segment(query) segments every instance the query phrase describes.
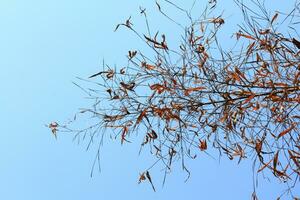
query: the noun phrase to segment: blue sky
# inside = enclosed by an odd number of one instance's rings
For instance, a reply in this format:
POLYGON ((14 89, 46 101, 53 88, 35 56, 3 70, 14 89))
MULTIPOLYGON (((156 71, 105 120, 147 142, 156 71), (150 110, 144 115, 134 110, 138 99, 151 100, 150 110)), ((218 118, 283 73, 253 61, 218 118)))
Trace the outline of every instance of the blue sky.
MULTIPOLYGON (((162 188, 158 172, 153 178, 157 188, 157 193, 153 192, 147 183, 138 185, 138 173, 143 171, 149 164, 149 157, 143 156, 138 156, 139 145, 126 145, 120 146, 118 141, 107 140, 102 149, 101 162, 102 171, 90 179, 90 172, 95 152, 85 150, 85 145, 79 145, 72 141, 72 135, 61 134, 56 141, 44 125, 54 120, 63 121, 69 118, 81 107, 88 105, 83 93, 71 83, 78 77, 86 77, 99 70, 103 58, 112 65, 126 63, 126 54, 129 49, 142 47, 142 43, 132 34, 123 30, 113 32, 116 24, 125 20, 131 15, 135 26, 144 31, 143 22, 138 13, 140 5, 151 11, 155 8, 155 2, 143 0, 119 1, 115 0, 107 1, 92 0, 86 1, 57 0, 45 1, 29 0, 25 1, 17 0, 1 0, 0 5, 0 65, 1 69, 0 78, 1 83, 0 112, 1 135, 0 146, 1 157, 0 170, 0 199, 14 200, 87 199, 91 200, 102 199, 201 199, 248 199, 252 192, 252 171, 250 162, 243 162, 239 165, 235 162, 230 162, 224 157, 221 163, 204 155, 189 164, 192 175, 188 182, 184 182, 186 174, 177 167, 167 180, 167 184, 162 188)), ((276 181, 272 182, 261 180, 259 194, 264 199, 275 199, 274 191, 282 189, 276 181)), ((233 26, 238 15, 236 7, 230 4, 221 4, 221 9, 226 10, 225 15, 231 22, 225 26, 225 31, 234 31, 233 26)), ((161 20, 161 15, 150 13, 151 26, 172 33, 173 29, 166 20, 161 20)), ((294 1, 288 1, 283 5, 277 1, 266 1, 267 5, 275 9, 289 9, 294 1)), ((179 5, 186 6, 191 5, 192 1, 177 1, 179 5)), ((181 17, 176 14, 175 18, 181 17)))

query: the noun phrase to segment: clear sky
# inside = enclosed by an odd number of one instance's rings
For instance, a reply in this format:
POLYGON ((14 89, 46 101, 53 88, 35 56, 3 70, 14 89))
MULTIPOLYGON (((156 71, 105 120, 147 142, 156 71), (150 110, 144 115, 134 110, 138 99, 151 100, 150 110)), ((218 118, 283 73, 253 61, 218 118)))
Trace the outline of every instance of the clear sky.
MULTIPOLYGON (((161 180, 158 172, 152 176, 158 190, 155 194, 148 183, 137 185, 138 176, 149 164, 149 158, 144 156, 138 156, 139 145, 126 145, 120 146, 118 141, 107 140, 102 149, 101 162, 102 172, 90 177, 90 172, 95 152, 85 150, 85 145, 72 142, 72 136, 67 134, 59 135, 56 141, 44 124, 54 121, 63 121, 67 119, 81 107, 88 105, 83 93, 71 83, 78 77, 86 77, 96 72, 100 68, 103 57, 111 65, 126 63, 126 55, 128 50, 140 47, 142 43, 133 35, 123 30, 113 33, 116 24, 123 21, 132 15, 134 24, 139 30, 144 30, 143 21, 138 12, 140 5, 152 12, 155 7, 155 2, 151 0, 111 1, 95 0, 82 1, 76 0, 0 0, 0 7, 0 92, 0 123, 1 127, 0 152, 0 199, 11 200, 76 200, 87 199, 91 200, 102 199, 165 199, 249 199, 252 192, 252 171, 250 162, 243 162, 238 165, 236 161, 231 162, 225 157, 219 162, 203 154, 189 164, 192 175, 188 182, 184 182, 186 174, 177 167, 168 178, 165 186, 161 188, 161 180)), ((229 0, 220 4, 220 8, 225 10, 225 15, 231 23, 225 23, 225 31, 235 31, 234 22, 239 19, 237 7, 229 0)), ((277 181, 269 182, 263 179, 260 183, 259 196, 263 199, 275 199, 274 191, 282 189, 277 181)), ((172 33, 172 26, 157 13, 150 16, 152 27, 159 27, 168 33, 172 33)), ((266 4, 273 9, 289 9, 293 4, 293 0, 282 1, 276 0, 267 0, 266 4)), ((190 6, 192 1, 178 1, 181 6, 190 6)), ((181 18, 176 13, 172 13, 174 17, 181 18)))

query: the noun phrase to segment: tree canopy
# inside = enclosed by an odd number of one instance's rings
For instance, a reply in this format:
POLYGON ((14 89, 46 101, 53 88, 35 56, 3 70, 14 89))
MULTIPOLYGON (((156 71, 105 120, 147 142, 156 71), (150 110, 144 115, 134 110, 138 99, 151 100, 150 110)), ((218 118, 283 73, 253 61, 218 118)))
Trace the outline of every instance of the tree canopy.
MULTIPOLYGON (((135 29, 131 18, 117 25, 115 31, 125 28, 132 32, 151 50, 151 54, 138 50, 128 50, 126 67, 111 67, 103 62, 103 69, 83 80, 92 84, 87 89, 77 84, 95 103, 89 108, 82 109, 77 113, 72 121, 64 124, 54 122, 49 125, 55 136, 57 132, 74 132, 74 137, 89 140, 89 146, 94 140, 103 140, 103 135, 109 131, 113 138, 118 138, 123 145, 142 136, 141 151, 146 148, 157 161, 140 175, 139 182, 148 180, 155 191, 149 171, 158 163, 164 164, 164 180, 174 164, 179 163, 189 176, 190 172, 185 160, 198 158, 203 152, 212 156, 226 156, 231 160, 241 162, 245 159, 252 159, 256 174, 267 172, 268 174, 288 185, 285 193, 293 197, 293 188, 299 183, 300 167, 300 137, 299 130, 300 114, 299 110, 300 96, 300 38, 297 32, 299 21, 299 2, 296 0, 294 9, 288 12, 279 11, 270 13, 261 0, 254 0, 248 3, 238 0, 234 1, 240 8, 243 18, 237 27, 238 31, 232 33, 232 46, 227 49, 228 41, 223 41, 220 32, 226 24, 226 18, 214 11, 219 3, 210 0, 203 12, 198 16, 193 16, 191 11, 180 7, 167 0, 163 0, 165 7, 156 1, 157 12, 178 26, 181 31, 181 43, 172 49, 167 35, 152 30, 148 22, 147 10, 141 7, 139 11, 146 23, 145 33, 135 29), (168 14, 168 6, 176 8, 178 12, 184 13, 189 23, 184 25, 171 18, 168 14), (72 127, 80 114, 92 118, 90 126, 77 129, 72 127)), ((99 159, 99 150, 94 163, 99 159)), ((257 198, 253 192, 253 199, 257 198)))

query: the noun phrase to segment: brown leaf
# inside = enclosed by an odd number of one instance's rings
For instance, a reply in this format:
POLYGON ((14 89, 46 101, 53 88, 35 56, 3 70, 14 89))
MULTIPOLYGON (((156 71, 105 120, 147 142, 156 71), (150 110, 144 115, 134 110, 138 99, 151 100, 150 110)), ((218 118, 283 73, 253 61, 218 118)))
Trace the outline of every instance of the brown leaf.
POLYGON ((243 74, 237 67, 235 67, 235 71, 238 75, 240 77, 246 80, 247 80, 245 74, 244 76, 244 72, 243 74))
POLYGON ((141 122, 144 117, 145 115, 146 117, 146 109, 142 111, 138 117, 136 121, 136 125, 137 125, 141 122))
POLYGON ((277 137, 277 139, 278 139, 283 136, 290 132, 290 131, 294 129, 295 125, 293 124, 292 126, 285 130, 280 133, 277 137))
POLYGON ((240 37, 248 38, 246 39, 257 40, 255 38, 249 35, 248 35, 241 33, 236 33, 237 37, 238 40, 240 37))
POLYGON ((124 117, 124 115, 104 115, 103 118, 104 122, 112 122, 123 119, 124 117))
POLYGON ((207 149, 207 145, 206 140, 200 140, 200 142, 199 147, 201 151, 203 151, 207 149))
POLYGON ((278 15, 278 13, 276 13, 273 17, 271 21, 271 24, 273 24, 273 22, 277 19, 278 15))
POLYGON ((258 139, 257 140, 255 144, 255 149, 258 155, 259 153, 260 155, 262 148, 262 141, 258 139))
POLYGON ((273 161, 273 166, 274 174, 275 174, 277 170, 276 169, 278 161, 278 156, 279 152, 278 150, 274 156, 273 161))
POLYGON ((139 181, 138 180, 139 185, 142 181, 146 180, 146 178, 145 173, 141 173, 143 174, 140 174, 139 181))
POLYGON ((244 104, 248 103, 249 102, 255 97, 256 97, 256 94, 253 94, 249 96, 243 103, 244 104))
POLYGON ((157 133, 153 130, 152 129, 150 133, 148 133, 148 134, 150 138, 154 140, 158 138, 158 137, 157 133))
POLYGON ((205 87, 197 87, 193 88, 189 88, 184 91, 184 95, 187 96, 192 92, 199 91, 207 88, 205 87))
POLYGON ((120 82, 120 85, 125 89, 133 91, 134 86, 135 88, 135 83, 133 82, 127 84, 123 82, 120 82))
POLYGON ((113 78, 114 74, 115 74, 113 70, 109 70, 107 73, 106 77, 109 79, 113 78))
POLYGON ((247 50, 246 54, 249 55, 252 53, 254 45, 255 45, 255 42, 254 42, 250 44, 247 50))
POLYGON ((257 172, 258 173, 265 169, 267 166, 268 168, 268 165, 272 162, 272 158, 269 162, 264 164, 257 172))
POLYGON ((147 41, 156 45, 160 45, 160 43, 153 39, 151 39, 151 38, 144 35, 144 37, 147 41))
POLYGON ((150 70, 154 70, 155 68, 155 66, 154 65, 146 64, 145 68, 146 66, 146 69, 150 70))
POLYGON ((274 83, 273 85, 277 87, 288 87, 288 84, 284 83, 274 83))
POLYGON ((160 84, 154 84, 150 86, 151 91, 152 90, 155 90, 160 94, 165 91, 166 88, 162 85, 160 84))
POLYGON ((124 141, 128 141, 126 139, 126 136, 128 132, 128 127, 126 126, 124 126, 123 129, 121 136, 121 143, 122 145, 124 141))
POLYGON ((300 164, 299 161, 298 161, 290 150, 288 150, 288 152, 290 156, 290 157, 298 168, 300 168, 300 164))
POLYGON ((253 107, 253 110, 256 111, 260 109, 260 105, 257 101, 255 107, 253 107))
POLYGON ((269 34, 270 33, 270 29, 263 29, 265 30, 261 30, 257 31, 260 32, 258 33, 262 35, 269 34))
POLYGON ((221 25, 225 23, 224 19, 219 17, 217 18, 215 18, 211 20, 212 23, 221 25))

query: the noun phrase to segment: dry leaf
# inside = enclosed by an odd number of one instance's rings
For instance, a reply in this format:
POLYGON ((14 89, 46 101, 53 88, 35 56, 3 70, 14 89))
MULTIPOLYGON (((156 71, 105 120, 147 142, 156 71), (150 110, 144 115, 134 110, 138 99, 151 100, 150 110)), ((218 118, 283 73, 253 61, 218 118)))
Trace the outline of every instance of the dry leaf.
POLYGON ((207 149, 207 145, 206 140, 200 140, 200 142, 199 147, 201 151, 203 151, 207 149))
POLYGON ((280 133, 277 137, 277 139, 278 139, 283 136, 290 132, 290 131, 294 129, 295 125, 293 124, 292 126, 285 130, 280 133))

